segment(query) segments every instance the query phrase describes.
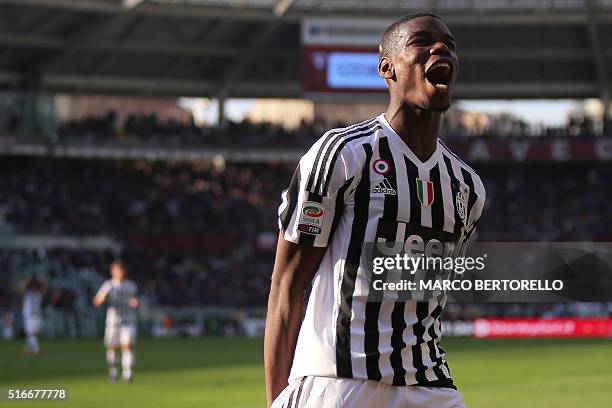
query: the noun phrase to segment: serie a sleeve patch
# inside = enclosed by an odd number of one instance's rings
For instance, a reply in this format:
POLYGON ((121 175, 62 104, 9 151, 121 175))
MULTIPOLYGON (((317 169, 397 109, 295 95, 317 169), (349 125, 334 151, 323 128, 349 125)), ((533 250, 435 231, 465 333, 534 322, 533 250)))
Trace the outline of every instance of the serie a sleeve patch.
POLYGON ((303 233, 317 235, 321 233, 326 210, 324 206, 320 203, 311 201, 305 201, 300 209, 299 218, 297 229, 303 233))

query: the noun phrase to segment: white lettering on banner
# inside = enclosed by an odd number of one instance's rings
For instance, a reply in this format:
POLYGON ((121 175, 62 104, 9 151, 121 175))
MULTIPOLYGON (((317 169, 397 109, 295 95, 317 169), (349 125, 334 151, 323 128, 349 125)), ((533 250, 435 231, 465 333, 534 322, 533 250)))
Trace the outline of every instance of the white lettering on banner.
POLYGON ((551 142, 551 156, 553 160, 560 161, 565 161, 570 159, 569 141, 562 140, 559 140, 551 142))
POLYGON ((307 46, 312 45, 332 45, 339 46, 344 45, 366 47, 370 48, 374 51, 377 49, 380 42, 380 37, 385 30, 393 21, 389 19, 340 18, 326 17, 318 18, 306 18, 302 20, 301 29, 302 43, 307 46))
POLYGON ((595 142, 595 154, 597 159, 602 160, 608 160, 612 159, 612 140, 608 139, 603 139, 595 142))
POLYGON ((523 161, 527 158, 527 154, 530 146, 530 141, 512 141, 509 145, 510 150, 512 154, 513 159, 519 161, 523 161))
POLYGON ((486 144, 484 141, 477 141, 472 143, 468 156, 470 160, 479 160, 486 161, 490 160, 490 153, 486 144))

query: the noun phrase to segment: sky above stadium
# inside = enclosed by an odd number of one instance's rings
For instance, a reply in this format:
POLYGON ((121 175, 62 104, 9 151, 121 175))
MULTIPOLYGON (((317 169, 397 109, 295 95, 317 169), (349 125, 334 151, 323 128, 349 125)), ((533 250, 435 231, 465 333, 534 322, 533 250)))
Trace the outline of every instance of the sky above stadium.
POLYGON ((458 101, 458 107, 464 110, 477 112, 490 113, 509 113, 524 120, 531 125, 542 125, 551 127, 562 126, 566 124, 569 113, 579 105, 579 102, 572 100, 492 100, 488 101, 482 100, 476 100, 472 101, 458 101))

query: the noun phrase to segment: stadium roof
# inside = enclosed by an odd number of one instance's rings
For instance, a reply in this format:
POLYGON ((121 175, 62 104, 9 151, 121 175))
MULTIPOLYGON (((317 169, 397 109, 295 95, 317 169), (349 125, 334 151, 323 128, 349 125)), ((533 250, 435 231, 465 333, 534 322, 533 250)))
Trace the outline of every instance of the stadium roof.
POLYGON ((440 14, 447 21, 457 40, 462 67, 457 92, 459 98, 556 98, 609 97, 612 72, 612 0, 418 0, 407 2, 399 0, 365 1, 358 0, 0 0, 0 88, 60 92, 91 92, 166 95, 257 97, 298 97, 302 95, 300 21, 307 16, 372 16, 392 19, 415 10, 428 9, 440 14))

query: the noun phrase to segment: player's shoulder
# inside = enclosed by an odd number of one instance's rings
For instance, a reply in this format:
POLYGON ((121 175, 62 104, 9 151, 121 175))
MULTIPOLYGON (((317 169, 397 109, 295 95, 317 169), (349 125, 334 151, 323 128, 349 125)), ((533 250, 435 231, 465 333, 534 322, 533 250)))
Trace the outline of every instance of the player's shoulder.
POLYGON ((331 195, 348 182, 357 180, 366 160, 367 152, 363 145, 372 145, 381 126, 378 116, 370 119, 345 127, 334 128, 324 133, 314 144, 300 160, 299 166, 302 177, 305 182, 305 188, 312 193, 320 195, 331 195))
POLYGON ((469 176, 479 197, 484 201, 486 194, 486 190, 483 182, 479 174, 469 165, 446 145, 443 141, 439 140, 439 142, 441 149, 441 153, 446 161, 450 162, 455 168, 461 169, 461 171, 467 173, 469 176))
POLYGON ((303 157, 308 161, 328 162, 339 155, 346 159, 357 159, 363 150, 360 146, 367 143, 372 143, 375 137, 376 131, 382 127, 378 117, 371 118, 348 126, 333 128, 327 131, 317 140, 303 157))

